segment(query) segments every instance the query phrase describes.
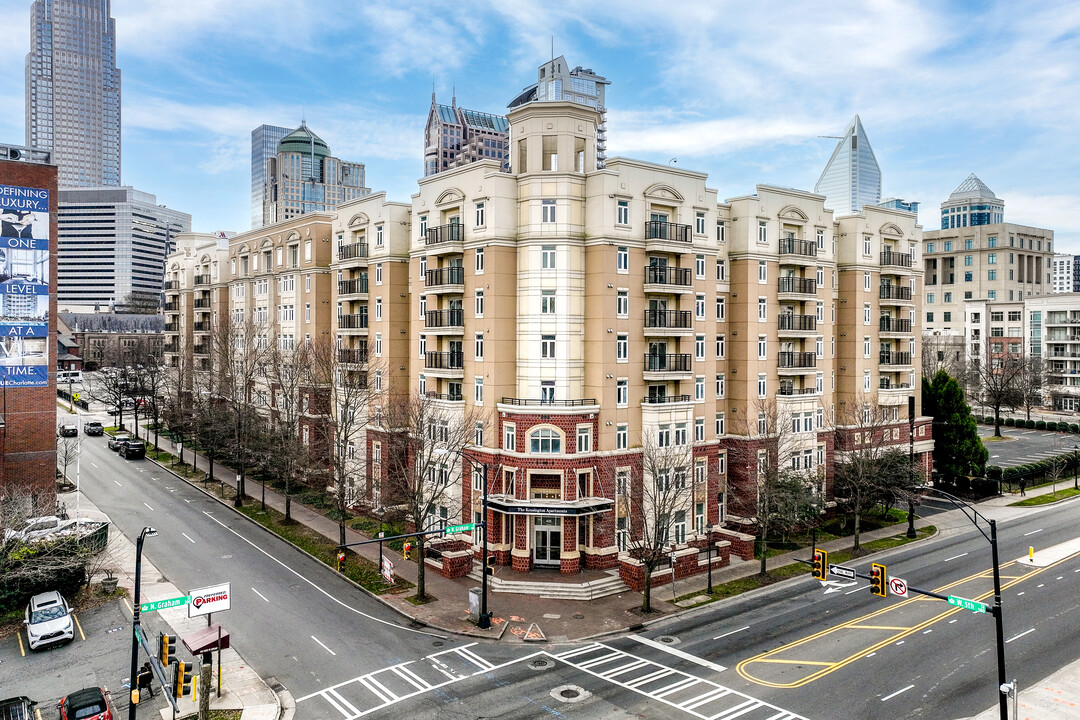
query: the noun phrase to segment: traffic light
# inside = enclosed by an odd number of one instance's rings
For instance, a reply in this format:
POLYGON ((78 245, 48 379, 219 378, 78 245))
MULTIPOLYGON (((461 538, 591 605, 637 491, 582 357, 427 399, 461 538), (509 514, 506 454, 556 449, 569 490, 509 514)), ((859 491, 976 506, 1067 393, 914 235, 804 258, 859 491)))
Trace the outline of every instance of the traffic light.
POLYGON ((163 667, 168 667, 172 658, 172 653, 175 648, 176 638, 175 636, 162 633, 159 633, 160 642, 159 659, 163 667))
POLYGON ((883 597, 887 597, 887 585, 886 566, 881 564, 873 563, 871 570, 871 582, 870 587, 872 594, 883 597))
POLYGON ((816 550, 813 555, 812 574, 815 579, 820 580, 826 580, 828 569, 828 553, 824 550, 816 550))
POLYGON ((173 668, 173 689, 175 698, 181 698, 191 693, 193 685, 193 677, 192 664, 181 661, 177 661, 173 668))

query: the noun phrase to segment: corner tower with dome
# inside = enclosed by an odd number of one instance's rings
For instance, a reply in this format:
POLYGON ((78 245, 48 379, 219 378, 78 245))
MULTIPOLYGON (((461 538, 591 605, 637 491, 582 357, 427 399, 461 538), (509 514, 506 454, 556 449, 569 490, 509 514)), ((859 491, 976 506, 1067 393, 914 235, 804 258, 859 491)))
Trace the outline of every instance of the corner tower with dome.
POLYGON ((278 143, 276 154, 266 161, 263 209, 263 225, 269 225, 305 214, 334 211, 339 204, 370 194, 370 189, 365 186, 365 168, 363 164, 345 161, 332 156, 329 146, 303 122, 300 127, 284 136, 278 143))

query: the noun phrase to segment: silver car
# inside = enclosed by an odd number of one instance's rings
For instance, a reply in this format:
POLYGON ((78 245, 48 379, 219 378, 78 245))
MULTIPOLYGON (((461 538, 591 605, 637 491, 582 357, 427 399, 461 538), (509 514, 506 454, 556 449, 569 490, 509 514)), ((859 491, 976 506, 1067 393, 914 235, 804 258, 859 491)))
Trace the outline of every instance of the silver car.
POLYGON ((56 590, 33 596, 25 612, 25 622, 30 649, 35 650, 45 646, 63 642, 71 642, 74 638, 74 625, 70 609, 65 599, 56 590))

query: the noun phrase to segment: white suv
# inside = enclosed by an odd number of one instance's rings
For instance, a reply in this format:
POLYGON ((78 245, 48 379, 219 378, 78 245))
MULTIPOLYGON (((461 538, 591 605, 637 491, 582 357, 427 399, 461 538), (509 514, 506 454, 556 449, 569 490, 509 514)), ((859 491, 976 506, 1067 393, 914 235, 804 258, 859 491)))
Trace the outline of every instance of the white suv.
POLYGON ((74 625, 69 607, 64 598, 56 590, 33 596, 25 612, 25 622, 30 649, 35 650, 47 645, 72 641, 74 637, 74 625))

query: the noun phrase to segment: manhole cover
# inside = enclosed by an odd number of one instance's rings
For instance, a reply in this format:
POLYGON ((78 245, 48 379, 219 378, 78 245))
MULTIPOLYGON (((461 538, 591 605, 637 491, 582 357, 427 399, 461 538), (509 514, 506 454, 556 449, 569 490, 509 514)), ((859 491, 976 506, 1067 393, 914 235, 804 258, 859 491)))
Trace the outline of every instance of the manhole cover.
POLYGON ((551 664, 548 660, 542 659, 534 659, 528 666, 534 669, 543 669, 551 666, 551 664))
POLYGON ((441 641, 434 641, 433 644, 434 647, 441 647, 445 644, 441 641))
POLYGON ((572 689, 563 689, 559 694, 564 698, 568 699, 572 699, 576 698, 581 694, 577 691, 572 689))
POLYGON ((573 685, 564 685, 553 689, 550 694, 552 697, 561 702, 568 703, 576 703, 590 697, 590 693, 581 687, 573 685))
POLYGON ((661 636, 657 638, 658 642, 665 644, 677 644, 681 641, 677 637, 671 636, 661 636))
POLYGON ((573 615, 574 619, 583 619, 585 618, 584 614, 576 613, 573 615))

